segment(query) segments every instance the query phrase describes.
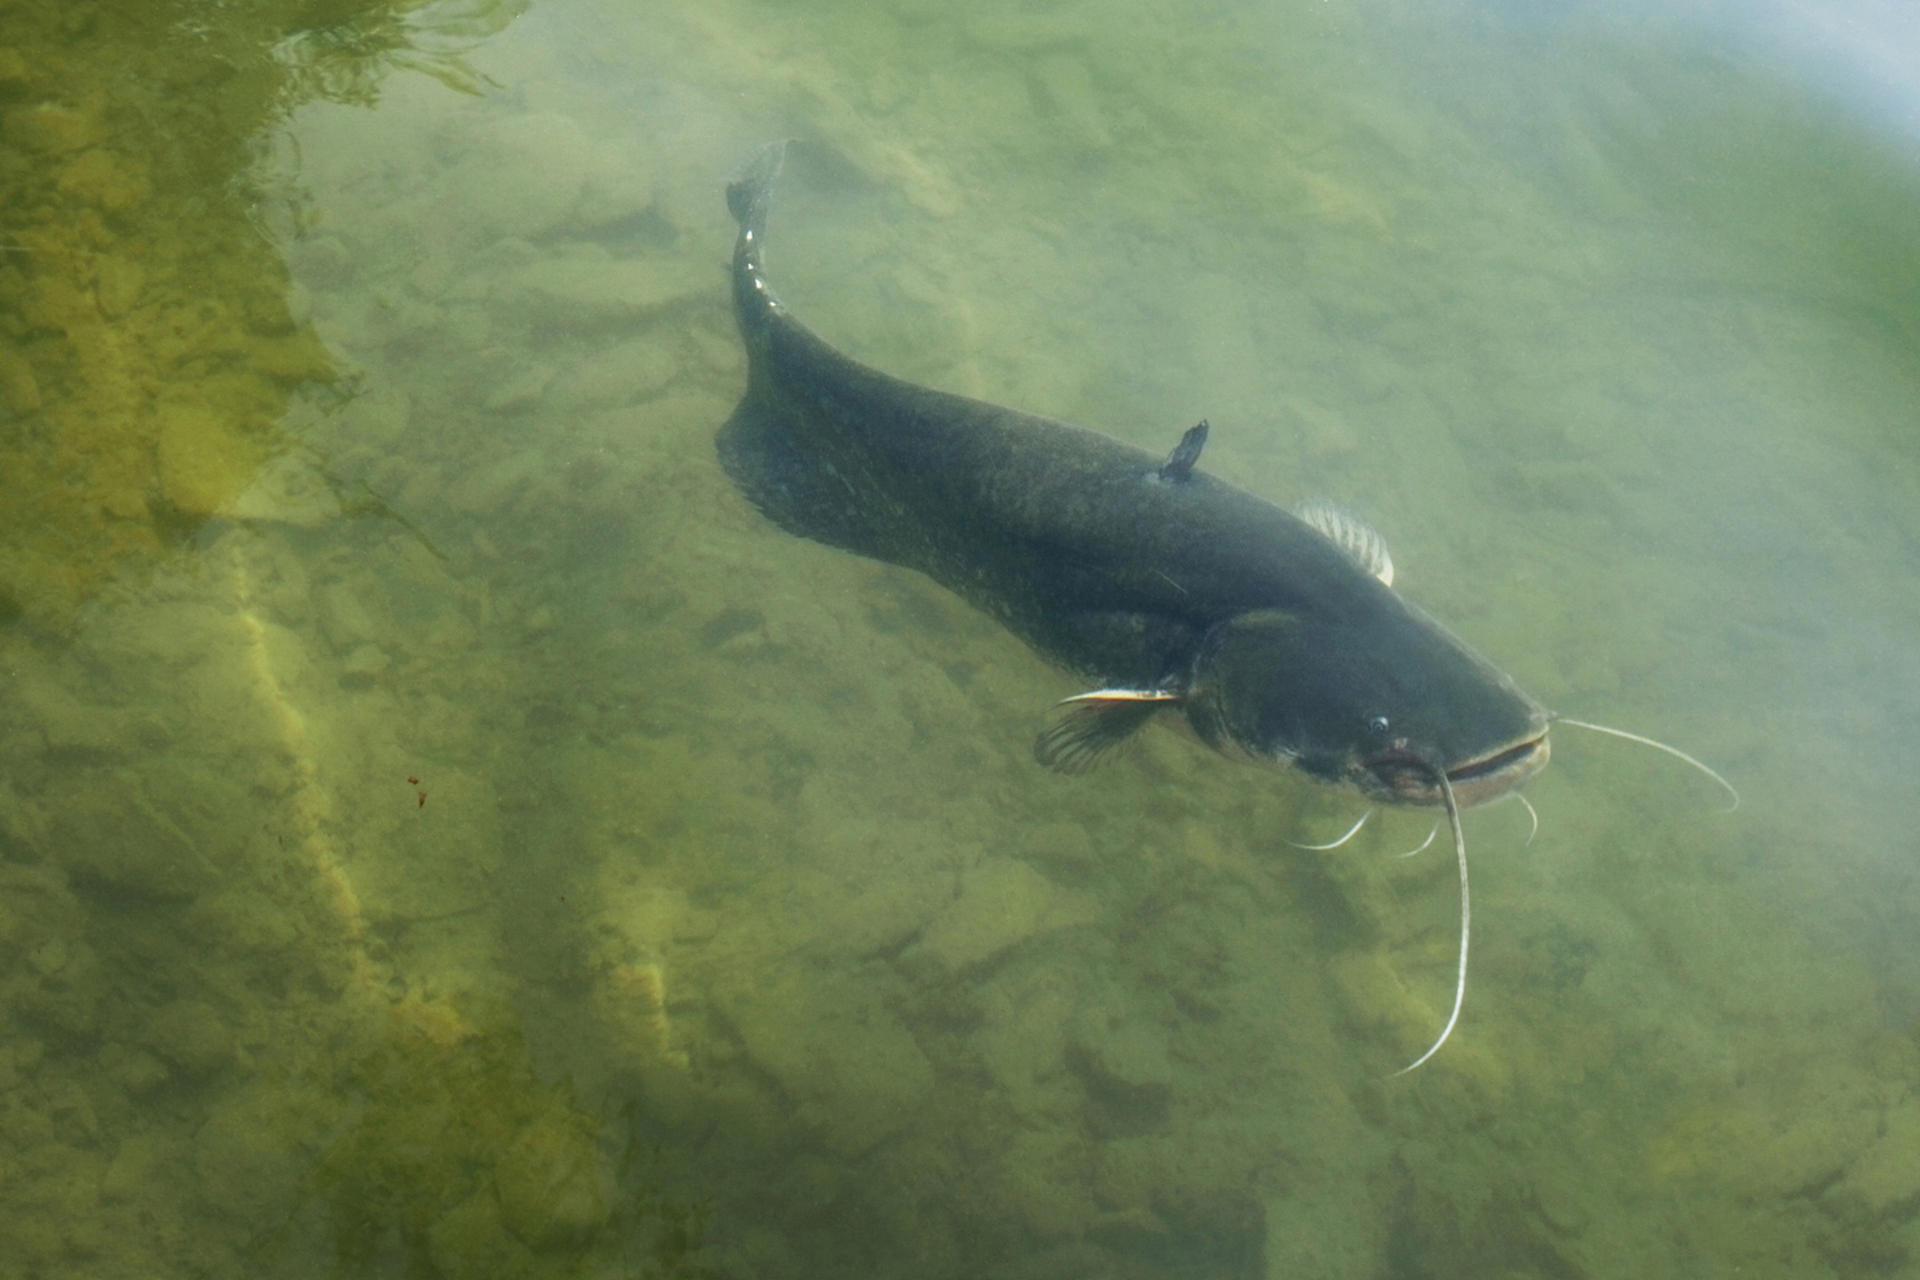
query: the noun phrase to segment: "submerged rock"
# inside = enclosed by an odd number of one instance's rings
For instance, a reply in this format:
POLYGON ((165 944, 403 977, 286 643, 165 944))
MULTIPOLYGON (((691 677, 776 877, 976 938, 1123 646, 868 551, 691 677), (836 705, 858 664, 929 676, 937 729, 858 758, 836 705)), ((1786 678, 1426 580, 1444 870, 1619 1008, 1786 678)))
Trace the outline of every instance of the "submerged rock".
POLYGON ((522 1129, 501 1155, 493 1170, 502 1223, 517 1237, 533 1248, 560 1247, 584 1242, 608 1217, 608 1180, 591 1137, 574 1124, 543 1117, 522 1129))

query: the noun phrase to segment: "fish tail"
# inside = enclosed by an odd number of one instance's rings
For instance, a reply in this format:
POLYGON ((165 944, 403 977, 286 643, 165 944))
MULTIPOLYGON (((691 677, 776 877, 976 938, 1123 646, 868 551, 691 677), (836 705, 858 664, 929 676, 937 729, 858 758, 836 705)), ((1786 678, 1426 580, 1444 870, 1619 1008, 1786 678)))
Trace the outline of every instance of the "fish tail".
POLYGON ((803 360, 843 360, 787 315, 765 279, 762 256, 766 216, 788 144, 784 139, 761 147, 735 171, 726 188, 728 208, 739 226, 732 271, 736 316, 748 357, 748 385, 734 412, 715 437, 719 460, 739 490, 771 519, 792 533, 884 559, 886 543, 872 522, 861 490, 847 478, 858 472, 858 458, 835 453, 835 418, 811 413, 782 392, 774 372, 776 344, 803 360))
POLYGON ((743 240, 757 240, 763 235, 767 210, 770 203, 772 189, 782 167, 788 142, 784 139, 763 145, 739 167, 729 181, 726 194, 729 209, 739 226, 743 240))
POLYGON ((764 228, 774 185, 786 156, 786 139, 763 145, 736 170, 726 189, 728 207, 739 227, 732 267, 734 300, 738 321, 750 355, 750 365, 758 344, 756 335, 763 334, 781 309, 765 279, 763 256, 764 228))

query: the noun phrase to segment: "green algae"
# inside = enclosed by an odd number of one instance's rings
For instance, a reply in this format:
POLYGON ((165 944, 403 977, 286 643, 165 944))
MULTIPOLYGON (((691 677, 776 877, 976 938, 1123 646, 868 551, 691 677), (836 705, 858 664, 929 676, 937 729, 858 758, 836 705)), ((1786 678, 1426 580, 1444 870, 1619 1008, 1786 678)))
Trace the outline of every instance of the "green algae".
MULTIPOLYGON (((515 1014, 503 1009, 474 1021, 450 1010, 418 1006, 395 1013, 391 1038, 348 1066, 333 1086, 349 1117, 328 1134, 299 1191, 301 1204, 315 1203, 334 1257, 345 1274, 388 1273, 396 1264, 409 1276, 594 1275, 612 1263, 632 1275, 689 1280, 715 1274, 702 1260, 710 1203, 644 1181, 645 1166, 631 1138, 620 1156, 608 1120, 580 1108, 566 1085, 540 1080, 531 1067, 515 1014)), ((269 1262, 285 1249, 290 1227, 257 1240, 249 1252, 269 1262)))

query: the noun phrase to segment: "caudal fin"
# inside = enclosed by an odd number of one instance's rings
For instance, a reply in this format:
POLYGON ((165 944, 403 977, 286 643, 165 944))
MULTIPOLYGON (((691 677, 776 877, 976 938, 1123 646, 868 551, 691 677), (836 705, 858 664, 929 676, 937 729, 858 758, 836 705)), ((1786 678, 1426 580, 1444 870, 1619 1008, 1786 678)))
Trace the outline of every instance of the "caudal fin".
POLYGON ((763 145, 738 168, 726 188, 728 208, 740 227, 733 262, 733 299, 749 362, 748 387, 736 409, 715 437, 719 460, 737 488, 769 518, 789 532, 877 558, 886 558, 887 538, 876 524, 876 508, 865 500, 875 487, 863 477, 864 461, 859 450, 847 448, 834 415, 819 413, 808 395, 788 395, 773 373, 772 346, 780 344, 788 377, 803 377, 806 369, 842 359, 785 314, 764 277, 762 254, 766 216, 789 143, 784 140, 763 145))
POLYGON ((722 466, 739 491, 767 517, 787 532, 874 558, 889 559, 887 536, 875 526, 868 505, 860 500, 861 487, 851 461, 835 466, 822 453, 826 443, 815 438, 792 408, 776 400, 763 400, 750 396, 742 400, 716 437, 716 449, 722 466))
POLYGON ((772 190, 783 165, 788 141, 783 139, 763 145, 736 170, 727 187, 727 204, 744 237, 759 238, 764 232, 766 214, 772 190))

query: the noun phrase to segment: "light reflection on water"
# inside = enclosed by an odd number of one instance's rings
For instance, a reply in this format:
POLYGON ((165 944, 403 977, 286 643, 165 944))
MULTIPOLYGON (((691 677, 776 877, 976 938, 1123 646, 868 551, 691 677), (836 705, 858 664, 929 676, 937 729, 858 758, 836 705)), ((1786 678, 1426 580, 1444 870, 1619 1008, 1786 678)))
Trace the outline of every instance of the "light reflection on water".
POLYGON ((138 59, 105 27, 36 27, 45 49, 0 60, 0 387, 8 416, 0 712, 0 1142, 0 1240, 28 1272, 796 1275, 1856 1274, 1912 1253, 1920 964, 1911 945, 1916 525, 1912 84, 1859 42, 1907 38, 1898 14, 1862 6, 1635 13, 1300 4, 1167 15, 1102 8, 626 7, 574 0, 536 8, 440 7, 305 33, 177 23, 138 59), (1326 854, 1289 847, 1346 829, 1352 810, 1159 735, 1089 779, 1043 775, 1026 746, 1062 682, 991 625, 922 580, 781 536, 730 493, 710 450, 744 372, 726 308, 723 174, 763 138, 811 139, 770 228, 772 278, 801 317, 888 371, 1104 428, 1158 451, 1206 415, 1209 468, 1278 501, 1325 495, 1364 511, 1392 542, 1401 585, 1557 709, 1671 739, 1726 772, 1750 798, 1736 816, 1665 758, 1565 733, 1538 784, 1539 838, 1511 805, 1472 814, 1477 957, 1457 1039, 1414 1077, 1381 1080, 1430 1040, 1452 987, 1452 870, 1403 815, 1326 854), (159 115, 165 84, 204 83, 200 114, 159 115))

